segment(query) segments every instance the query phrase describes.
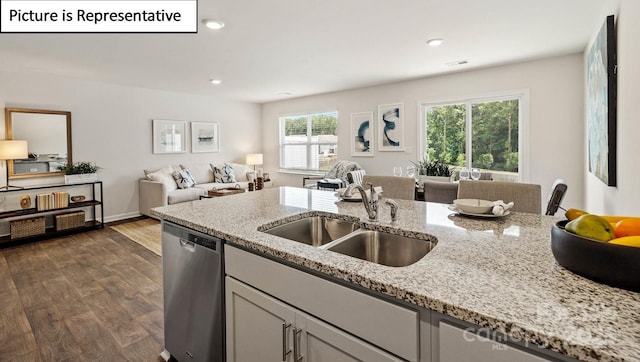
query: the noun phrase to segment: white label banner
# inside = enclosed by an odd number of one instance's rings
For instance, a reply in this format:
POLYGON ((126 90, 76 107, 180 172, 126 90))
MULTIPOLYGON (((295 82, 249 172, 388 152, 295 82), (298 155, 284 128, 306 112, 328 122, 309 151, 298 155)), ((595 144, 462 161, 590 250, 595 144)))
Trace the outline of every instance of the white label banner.
POLYGON ((185 0, 163 1, 152 0, 140 1, 106 1, 96 0, 62 1, 49 0, 45 1, 15 0, 0 0, 1 13, 0 32, 5 33, 21 32, 19 33, 78 32, 95 32, 99 33, 120 32, 129 32, 133 33, 146 32, 173 32, 178 33, 197 32, 197 0, 185 0))

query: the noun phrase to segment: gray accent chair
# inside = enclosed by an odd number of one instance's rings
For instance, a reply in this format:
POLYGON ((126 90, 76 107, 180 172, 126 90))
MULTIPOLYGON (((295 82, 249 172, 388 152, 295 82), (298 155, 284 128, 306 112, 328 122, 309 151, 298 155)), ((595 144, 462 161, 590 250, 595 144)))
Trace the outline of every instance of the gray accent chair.
MULTIPOLYGON (((368 182, 376 186, 381 186, 383 190, 382 195, 385 198, 411 200, 415 200, 415 179, 411 177, 381 176, 363 175, 362 185, 367 185, 368 182)), ((365 188, 369 188, 365 186, 365 188)))
POLYGON ((459 183, 457 198, 462 199, 480 199, 492 201, 502 200, 506 203, 510 202, 514 202, 513 211, 537 214, 541 214, 541 186, 537 184, 520 183, 514 182, 490 181, 476 180, 478 181, 461 180, 459 183))

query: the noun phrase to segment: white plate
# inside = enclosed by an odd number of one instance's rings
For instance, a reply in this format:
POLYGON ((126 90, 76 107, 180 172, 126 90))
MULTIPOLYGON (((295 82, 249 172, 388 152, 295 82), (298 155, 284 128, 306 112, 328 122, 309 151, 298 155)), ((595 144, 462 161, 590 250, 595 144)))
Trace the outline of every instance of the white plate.
POLYGON ((473 213, 469 213, 459 210, 454 204, 448 206, 449 210, 456 212, 462 215, 477 217, 488 218, 497 218, 509 215, 511 211, 507 210, 502 214, 504 215, 496 215, 491 213, 479 214, 473 213))

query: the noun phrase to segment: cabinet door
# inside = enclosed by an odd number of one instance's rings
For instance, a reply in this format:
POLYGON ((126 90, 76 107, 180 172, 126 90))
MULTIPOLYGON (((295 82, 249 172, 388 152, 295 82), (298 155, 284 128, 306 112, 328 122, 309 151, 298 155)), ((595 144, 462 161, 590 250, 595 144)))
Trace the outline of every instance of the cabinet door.
POLYGON ((512 347, 478 335, 472 332, 466 331, 460 328, 452 326, 446 323, 439 322, 439 362, 479 361, 506 362, 516 361, 521 362, 543 362, 548 360, 512 347))
POLYGON ((296 313, 295 333, 296 353, 298 358, 302 357, 302 361, 314 362, 333 361, 331 362, 364 361, 370 362, 385 361, 402 361, 380 349, 357 338, 322 321, 301 312, 296 313))
POLYGON ((292 353, 287 353, 292 347, 293 324, 295 320, 295 309, 232 278, 226 276, 226 329, 227 361, 234 362, 279 361, 292 361, 292 353))

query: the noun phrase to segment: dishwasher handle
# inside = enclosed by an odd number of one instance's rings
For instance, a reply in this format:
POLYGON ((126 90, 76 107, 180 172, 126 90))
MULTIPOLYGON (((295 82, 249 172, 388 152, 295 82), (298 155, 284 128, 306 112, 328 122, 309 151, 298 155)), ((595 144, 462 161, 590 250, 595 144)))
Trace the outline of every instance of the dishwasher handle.
POLYGON ((179 239, 180 246, 184 249, 190 252, 195 252, 196 246, 195 248, 195 243, 183 239, 179 239))

